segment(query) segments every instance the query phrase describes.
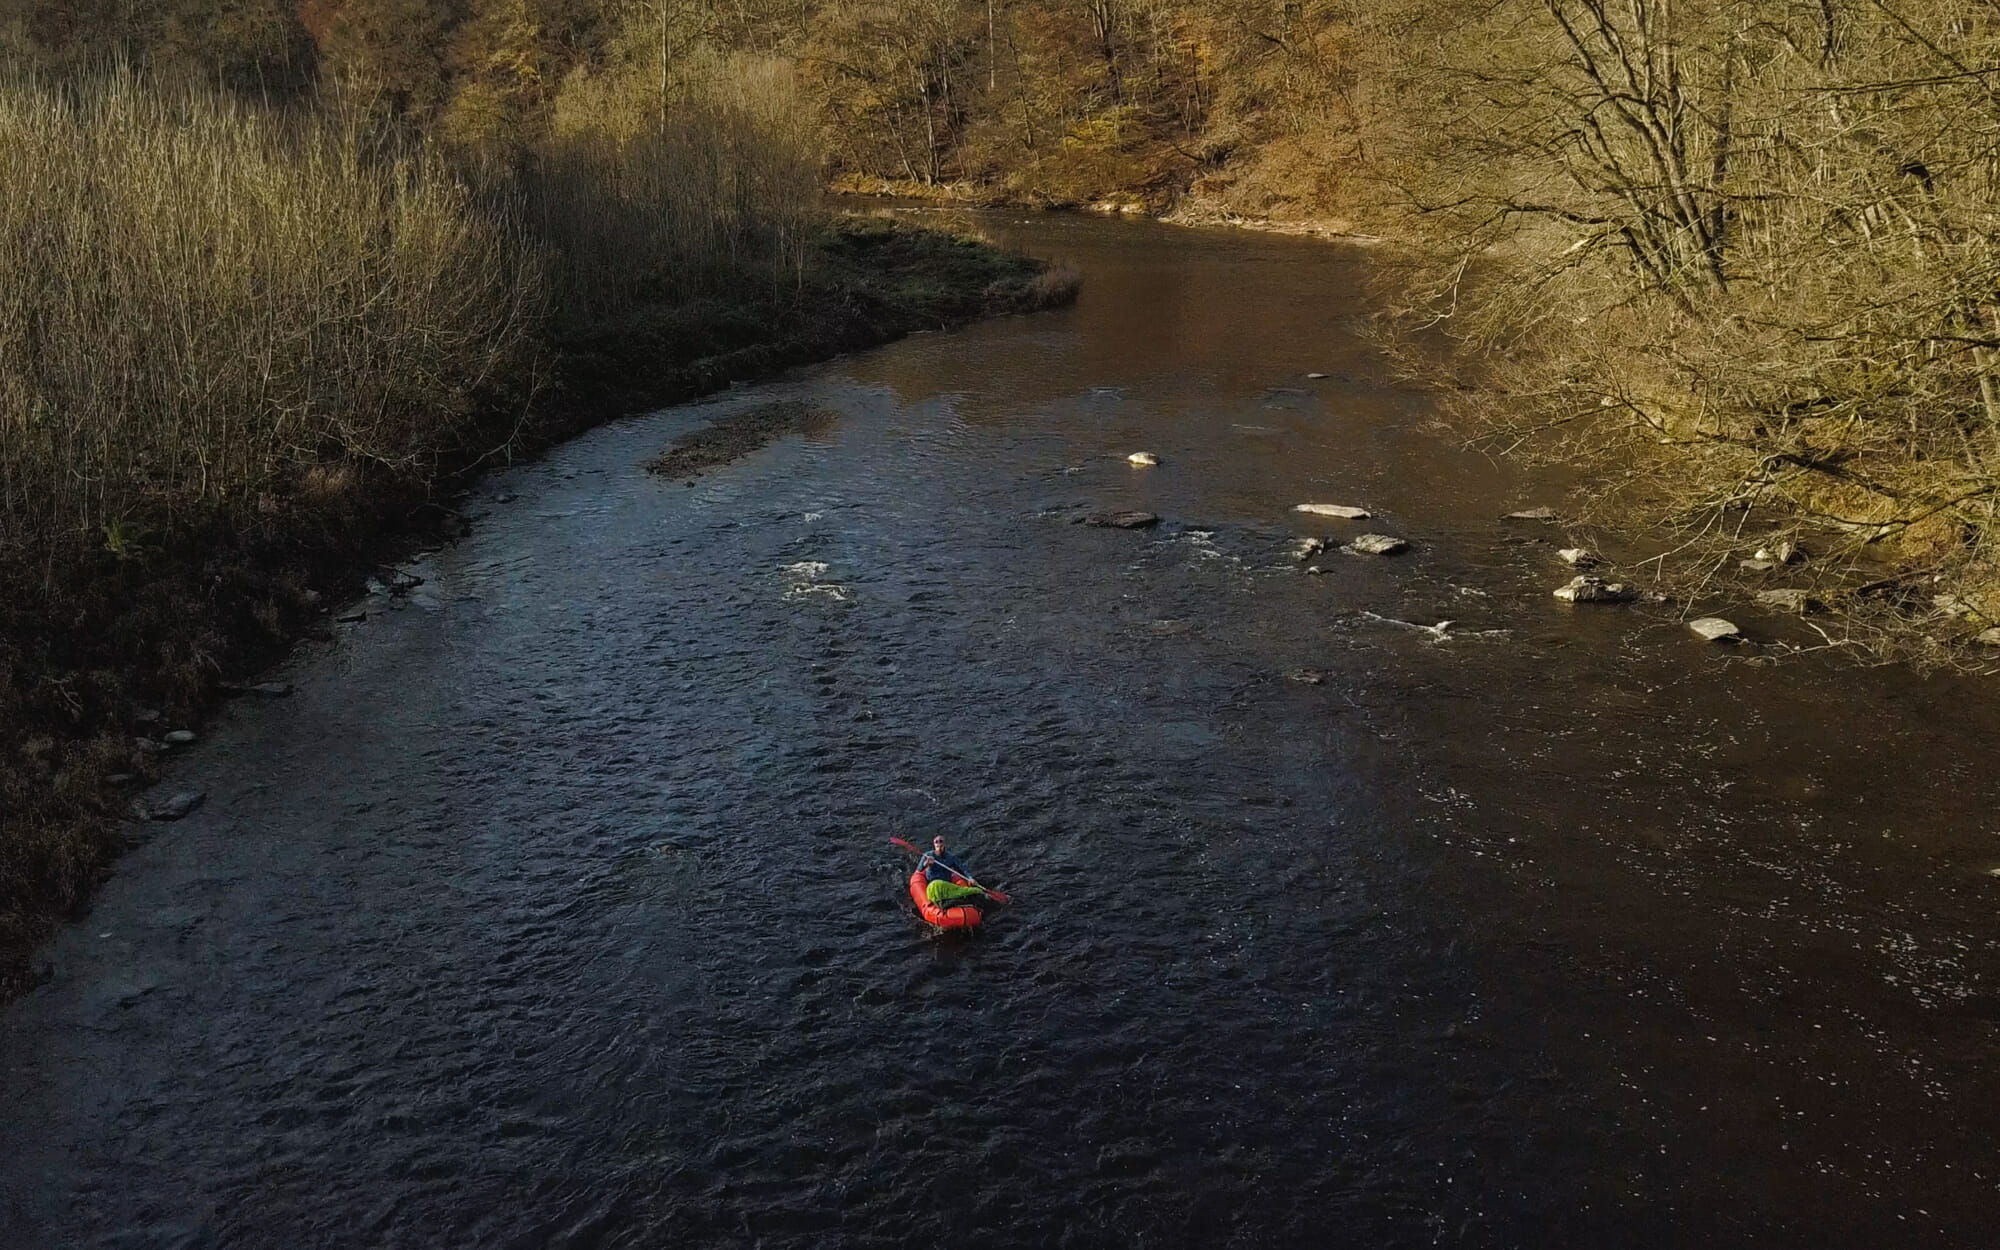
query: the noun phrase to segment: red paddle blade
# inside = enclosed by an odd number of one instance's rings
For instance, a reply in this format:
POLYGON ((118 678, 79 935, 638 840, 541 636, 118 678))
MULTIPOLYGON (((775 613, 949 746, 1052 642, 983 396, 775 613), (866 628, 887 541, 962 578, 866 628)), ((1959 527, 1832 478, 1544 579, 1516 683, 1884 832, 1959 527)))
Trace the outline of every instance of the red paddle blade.
POLYGON ((986 894, 994 901, 1001 904, 1008 904, 1011 900, 1009 895, 995 890, 987 889, 986 894))
POLYGON ((909 842, 899 837, 892 835, 889 840, 892 844, 914 853, 918 853, 918 848, 909 842))

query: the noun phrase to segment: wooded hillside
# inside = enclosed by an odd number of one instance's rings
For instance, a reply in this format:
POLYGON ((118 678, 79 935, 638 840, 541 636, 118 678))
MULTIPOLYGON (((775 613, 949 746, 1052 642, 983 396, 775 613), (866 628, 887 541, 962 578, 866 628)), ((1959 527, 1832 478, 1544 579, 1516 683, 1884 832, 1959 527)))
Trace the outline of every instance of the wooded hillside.
POLYGON ((784 58, 817 111, 830 176, 928 185, 957 184, 1030 202, 1068 205, 1107 200, 1165 210, 1191 192, 1230 212, 1303 216, 1340 209, 1354 138, 1342 51, 1348 6, 1331 0, 1279 4, 1228 0, 295 0, 161 0, 134 23, 117 0, 0 0, 0 36, 42 65, 73 66, 115 56, 162 74, 197 75, 247 92, 332 94, 466 143, 512 142, 546 124, 567 78, 623 66, 653 78, 669 99, 714 57, 749 52, 784 58))

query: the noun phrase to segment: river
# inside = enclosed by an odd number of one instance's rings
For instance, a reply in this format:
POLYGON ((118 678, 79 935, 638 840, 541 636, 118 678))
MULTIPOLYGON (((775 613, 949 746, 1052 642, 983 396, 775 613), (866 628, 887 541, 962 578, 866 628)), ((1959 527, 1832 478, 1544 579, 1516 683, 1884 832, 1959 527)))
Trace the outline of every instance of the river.
POLYGON ((2000 1235, 1999 728, 1991 686, 1815 653, 1763 665, 1798 626, 1735 611, 1753 646, 1704 645, 1665 606, 1565 607, 1562 527, 1501 520, 1561 490, 1461 446, 1387 376, 1360 334, 1366 251, 1301 240, 1090 219, 987 214, 994 235, 1084 272, 1077 307, 928 336, 606 427, 479 484, 470 536, 415 565, 425 584, 294 656, 291 699, 237 702, 170 771, 208 802, 122 859, 94 906, 49 948, 50 980, 0 1014, 0 1244, 10 1247, 1249 1246, 1991 1246, 2000 1235), (939 833, 1016 901, 973 940, 934 939, 912 915, 895 846, 939 833), (704 420, 774 398, 819 404, 838 419, 685 484, 648 477, 642 461, 704 420), (1295 539, 1375 530, 1410 540, 1401 556, 1292 558, 1295 539), (1073 525, 1093 507, 1157 511, 1150 532, 1073 525), (1304 500, 1369 506, 1362 524, 1296 515, 1304 500))

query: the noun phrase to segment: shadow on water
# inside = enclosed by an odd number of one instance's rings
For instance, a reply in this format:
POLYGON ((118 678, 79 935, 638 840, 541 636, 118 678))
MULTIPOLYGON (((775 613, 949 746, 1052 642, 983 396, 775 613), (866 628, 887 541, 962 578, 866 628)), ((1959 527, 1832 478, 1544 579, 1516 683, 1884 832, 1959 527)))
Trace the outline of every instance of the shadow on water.
POLYGON ((7 1011, 0 1041, 0 1244, 94 1246, 1023 1245, 1988 1245, 2000 1147, 1995 1147, 1994 718, 1985 688, 1808 660, 1771 669, 1695 644, 1663 610, 1569 610, 1551 600, 1562 528, 1500 522, 1554 489, 1457 448, 1382 373, 1355 332, 1362 254, 1288 239, 992 214, 986 228, 1087 274, 1077 308, 933 336, 592 434, 484 485, 488 516, 423 568, 424 591, 294 661, 290 703, 240 707, 180 768, 211 802, 124 861, 90 917, 58 942, 52 981, 7 1011), (911 915, 897 837, 937 831, 1017 899, 975 940, 935 941, 911 915), (698 422, 773 399, 808 402, 839 420, 686 485, 648 478, 641 462, 698 422), (1293 558, 1298 536, 1401 535, 1404 556, 1293 558), (1151 532, 1071 525, 1082 510, 1156 511, 1151 532), (1303 500, 1366 505, 1363 524, 1298 516, 1303 500))

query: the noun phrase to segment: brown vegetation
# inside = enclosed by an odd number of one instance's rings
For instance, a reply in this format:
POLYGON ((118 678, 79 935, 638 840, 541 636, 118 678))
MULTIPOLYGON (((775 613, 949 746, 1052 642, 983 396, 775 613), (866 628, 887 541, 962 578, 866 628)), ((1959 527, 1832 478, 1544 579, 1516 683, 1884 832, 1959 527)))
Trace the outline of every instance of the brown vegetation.
POLYGON ((1735 581, 1741 557, 1794 540, 1816 556, 1784 576, 1850 608, 1842 642, 1950 659, 1940 647, 2000 624, 2000 555, 1994 523, 2000 484, 2000 228, 1995 69, 2000 37, 1990 5, 1967 3, 1650 3, 1646 0, 1516 0, 1478 4, 1374 3, 1366 46, 1387 51, 1356 71, 1380 93, 1366 136, 1402 224, 1424 253, 1399 276, 1413 323, 1444 333, 1461 349, 1449 367, 1476 370, 1483 388, 1452 392, 1501 444, 1584 460, 1600 470, 1600 517, 1657 522, 1671 535, 1657 565, 1689 593, 1735 581))
MULTIPOLYGON (((489 61, 459 73, 451 50, 417 56, 358 18, 398 6, 321 4, 277 11, 284 39, 205 47, 173 21, 122 47, 141 68, 102 74, 86 68, 112 11, 17 2, 0 10, 0 36, 45 66, 0 78, 0 546, 0 991, 27 945, 79 899, 118 843, 116 772, 157 775, 133 728, 139 708, 186 725, 219 688, 300 634, 397 531, 444 514, 432 500, 453 476, 646 398, 672 398, 890 336, 1057 299, 1033 262, 870 220, 834 223, 821 208, 813 119, 782 62, 697 48, 662 83, 641 11, 606 20, 588 54, 551 55, 511 78, 489 61)), ((181 18, 231 9, 187 2, 181 18)), ((454 40, 473 26, 437 23, 454 40)))

